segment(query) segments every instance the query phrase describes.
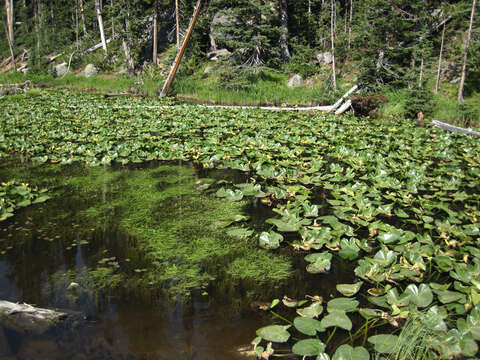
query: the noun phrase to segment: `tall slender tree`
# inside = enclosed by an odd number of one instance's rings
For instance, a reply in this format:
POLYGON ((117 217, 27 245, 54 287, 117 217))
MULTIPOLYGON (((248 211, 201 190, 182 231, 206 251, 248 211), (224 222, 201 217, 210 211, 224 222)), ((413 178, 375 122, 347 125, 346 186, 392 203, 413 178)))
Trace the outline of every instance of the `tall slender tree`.
POLYGON ((336 23, 335 25, 336 19, 336 2, 335 0, 331 0, 331 41, 332 63, 332 74, 333 86, 335 91, 337 90, 336 73, 336 69, 335 50, 335 33, 336 23))
POLYGON ((107 46, 105 37, 104 30, 102 15, 102 7, 101 0, 95 0, 95 6, 97 18, 100 34, 101 39, 102 47, 105 53, 107 54, 107 46))
POLYGON ((441 46, 439 54, 438 65, 437 72, 435 89, 435 93, 438 94, 439 88, 440 79, 442 62, 443 53, 444 47, 445 33, 446 27, 446 23, 444 23, 443 26, 441 41, 441 46))
POLYGON ((473 0, 472 5, 470 20, 467 36, 466 42, 463 51, 463 60, 461 77, 458 95, 458 102, 463 104, 464 100, 464 88, 466 76, 467 68, 467 61, 469 48, 472 35, 472 31, 474 19, 477 0, 473 0))
POLYGON ((280 44, 282 60, 286 62, 290 61, 291 55, 288 46, 288 7, 287 0, 279 0, 279 8, 281 23, 282 32, 280 36, 280 44))

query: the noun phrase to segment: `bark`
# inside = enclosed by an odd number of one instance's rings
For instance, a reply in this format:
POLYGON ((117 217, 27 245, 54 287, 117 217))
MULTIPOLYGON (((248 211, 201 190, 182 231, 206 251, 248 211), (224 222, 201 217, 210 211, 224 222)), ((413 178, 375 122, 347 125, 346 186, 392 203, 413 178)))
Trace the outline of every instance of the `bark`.
POLYGON ((158 24, 157 26, 158 16, 158 10, 156 2, 155 4, 153 20, 153 57, 152 59, 154 64, 157 64, 158 61, 157 56, 157 42, 158 42, 157 38, 158 24))
POLYGON ((84 36, 87 36, 87 32, 85 16, 83 4, 83 0, 78 0, 80 11, 81 18, 83 31, 84 36))
POLYGON ((334 90, 336 91, 337 89, 336 76, 336 70, 335 49, 335 11, 336 13, 335 4, 335 0, 331 0, 331 46, 333 62, 332 63, 332 74, 334 90))
POLYGON ((422 55, 421 61, 420 72, 419 76, 419 80, 418 87, 421 88, 423 87, 423 83, 424 69, 424 58, 422 55))
POLYGON ((57 323, 66 318, 69 314, 47 309, 37 308, 27 304, 18 304, 5 301, 0 301, 0 324, 7 328, 14 330, 21 333, 26 333, 43 334, 57 323))
POLYGON ((125 57, 127 61, 127 64, 130 70, 132 70, 136 67, 135 66, 132 56, 131 58, 131 53, 130 48, 127 41, 124 39, 122 39, 122 48, 124 52, 125 57))
POLYGON ((353 10, 353 0, 350 0, 350 6, 349 21, 348 38, 348 49, 352 48, 351 47, 351 42, 352 28, 353 10))
MULTIPOLYGON (((85 55, 98 49, 104 46, 103 45, 101 42, 87 49, 82 52, 81 51, 81 55, 85 55)), ((110 43, 113 40, 110 38, 106 40, 106 44, 110 43)))
POLYGON ((470 44, 474 19, 475 11, 477 0, 473 0, 470 20, 469 29, 468 31, 466 43, 464 49, 463 60, 462 71, 459 89, 458 96, 458 102, 463 104, 464 100, 463 95, 467 69, 467 62, 468 52, 470 44))
MULTIPOLYGON (((111 17, 112 15, 111 23, 112 21, 112 38, 115 38, 115 30, 114 17, 112 13, 111 17)), ((112 10, 114 7, 113 0, 111 0, 110 2, 110 6, 112 10)))
POLYGON ((164 85, 160 94, 161 97, 166 97, 169 88, 179 66, 189 40, 198 17, 198 16, 203 0, 198 0, 186 34, 184 38, 183 43, 180 49, 177 54, 173 64, 172 65, 169 75, 165 81, 164 85))
POLYGON ((179 0, 175 0, 175 9, 176 27, 176 34, 177 48, 180 49, 180 28, 179 9, 179 0))
POLYGON ((441 46, 439 56, 438 66, 437 73, 435 91, 435 93, 438 94, 441 71, 442 58, 443 54, 444 46, 445 32, 446 24, 443 25, 443 26, 441 42, 441 46))
POLYGON ((288 32, 289 34, 288 25, 288 7, 287 0, 279 0, 279 6, 281 22, 281 26, 282 32, 280 38, 280 42, 281 54, 282 58, 285 63, 291 60, 291 55, 288 46, 288 32))
POLYGON ((455 126, 448 124, 435 120, 433 120, 432 123, 435 126, 443 129, 444 130, 452 132, 461 133, 477 137, 480 137, 480 132, 475 131, 471 129, 467 129, 455 126))
POLYGON ((16 71, 15 53, 14 48, 14 31, 13 24, 14 26, 13 5, 13 0, 5 0, 6 17, 5 28, 7 40, 11 56, 14 69, 16 71))
POLYGON ((71 16, 74 16, 75 30, 75 40, 76 48, 78 51, 79 45, 79 31, 78 12, 78 2, 76 2, 75 5, 75 14, 71 16))
POLYGON ((107 45, 105 39, 103 21, 102 17, 101 4, 101 0, 95 0, 95 6, 97 17, 99 28, 102 45, 105 54, 107 54, 107 45))

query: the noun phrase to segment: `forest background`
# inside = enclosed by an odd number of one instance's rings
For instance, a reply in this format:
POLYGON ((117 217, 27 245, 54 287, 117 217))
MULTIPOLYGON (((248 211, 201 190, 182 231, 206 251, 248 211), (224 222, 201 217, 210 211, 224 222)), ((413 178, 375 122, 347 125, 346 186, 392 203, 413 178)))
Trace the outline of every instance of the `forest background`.
MULTIPOLYGON (((205 102, 243 104, 312 105, 331 103, 354 84, 358 84, 362 93, 353 100, 357 115, 416 118, 420 111, 427 118, 470 126, 478 126, 480 118, 480 24, 476 0, 445 1, 355 0, 205 0, 194 32, 171 92, 183 100, 205 102)), ((1 82, 30 78, 33 82, 100 88, 158 95, 187 28, 197 0, 5 0, 1 15, 4 30, 0 40, 0 71, 9 75, 0 75, 1 82), (95 76, 87 81, 83 76, 86 64, 92 64, 95 76), (96 51, 86 51, 97 44, 96 51)))

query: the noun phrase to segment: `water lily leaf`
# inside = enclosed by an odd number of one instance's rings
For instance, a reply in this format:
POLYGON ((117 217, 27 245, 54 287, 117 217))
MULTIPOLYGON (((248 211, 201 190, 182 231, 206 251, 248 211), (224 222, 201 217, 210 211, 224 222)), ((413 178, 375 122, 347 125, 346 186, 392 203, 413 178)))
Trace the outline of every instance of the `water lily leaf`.
POLYGON ((384 233, 378 236, 377 239, 381 242, 385 244, 390 244, 398 242, 402 235, 402 232, 401 232, 397 230, 391 230, 391 231, 384 233))
POLYGON ((338 291, 343 295, 349 297, 355 295, 360 289, 363 283, 362 281, 351 284, 337 284, 336 287, 337 291, 338 291))
POLYGON ((319 354, 316 358, 316 360, 330 360, 330 356, 326 353, 323 353, 319 354))
POLYGON ((397 342, 398 340, 398 336, 389 334, 382 334, 380 335, 375 335, 368 338, 368 341, 374 345, 374 349, 378 352, 380 353, 389 354, 393 352, 394 346, 397 342))
POLYGON ((325 329, 321 327, 320 323, 321 322, 317 320, 312 318, 302 317, 296 317, 294 320, 294 325, 297 330, 306 335, 308 335, 312 336, 316 335, 317 331, 320 332, 324 331, 325 329))
POLYGON ((277 325, 271 325, 258 329, 256 332, 257 335, 261 337, 267 341, 282 343, 287 342, 290 337, 290 333, 287 331, 290 327, 290 325, 285 326, 277 325))
POLYGON ((459 292, 452 291, 446 290, 434 290, 440 302, 444 304, 448 304, 454 302, 460 302, 465 303, 466 299, 465 295, 459 292))
POLYGON ((262 232, 259 237, 259 246, 265 249, 277 249, 280 245, 280 244, 283 240, 283 236, 273 231, 269 231, 271 232, 262 232))
POLYGON ((352 327, 352 323, 350 319, 344 311, 340 311, 336 310, 331 312, 327 315, 323 317, 320 323, 323 328, 334 327, 339 327, 348 331, 350 331, 352 327))
POLYGON ((375 254, 374 259, 375 260, 383 266, 388 266, 392 264, 396 259, 397 255, 396 253, 390 250, 387 249, 389 248, 385 248, 381 250, 380 250, 375 254))
POLYGON ((297 314, 303 317, 311 318, 315 318, 319 316, 323 311, 323 307, 320 302, 314 302, 314 303, 307 307, 299 309, 296 310, 297 314))
POLYGON ((336 311, 340 311, 349 312, 353 311, 358 307, 359 303, 357 300, 350 298, 337 298, 330 300, 327 304, 327 311, 329 312, 336 311))
POLYGON ((243 199, 243 194, 241 190, 235 190, 229 189, 221 188, 216 192, 216 196, 222 198, 226 198, 227 200, 234 201, 239 201, 243 199))
POLYGON ((248 238, 252 235, 254 231, 244 228, 234 228, 228 231, 227 230, 227 235, 233 237, 241 239, 248 238))
POLYGON ((321 354, 325 349, 326 345, 318 339, 304 339, 306 340, 301 340, 294 344, 291 351, 297 355, 304 356, 313 356, 321 354))
POLYGON ((369 352, 363 347, 353 347, 347 344, 344 344, 337 348, 336 352, 333 356, 332 360, 369 360, 370 356, 369 352))
POLYGON ((307 272, 314 274, 324 273, 329 271, 331 266, 331 260, 333 255, 329 252, 318 253, 310 254, 305 257, 305 260, 310 263, 306 268, 307 272))
POLYGON ((425 284, 421 284, 418 288, 415 284, 410 284, 405 290, 403 296, 408 298, 410 302, 415 304, 420 308, 426 307, 432 303, 433 299, 433 295, 432 291, 429 286, 425 284))

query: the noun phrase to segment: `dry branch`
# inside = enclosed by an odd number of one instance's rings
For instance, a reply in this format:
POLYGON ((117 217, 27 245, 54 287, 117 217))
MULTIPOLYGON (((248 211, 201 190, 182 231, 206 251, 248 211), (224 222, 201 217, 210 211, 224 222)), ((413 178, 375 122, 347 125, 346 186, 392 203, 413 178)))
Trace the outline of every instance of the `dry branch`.
POLYGON ((475 131, 469 128, 468 129, 455 126, 435 120, 433 120, 432 123, 435 126, 447 131, 459 133, 463 133, 464 134, 473 136, 480 137, 480 132, 475 131))

